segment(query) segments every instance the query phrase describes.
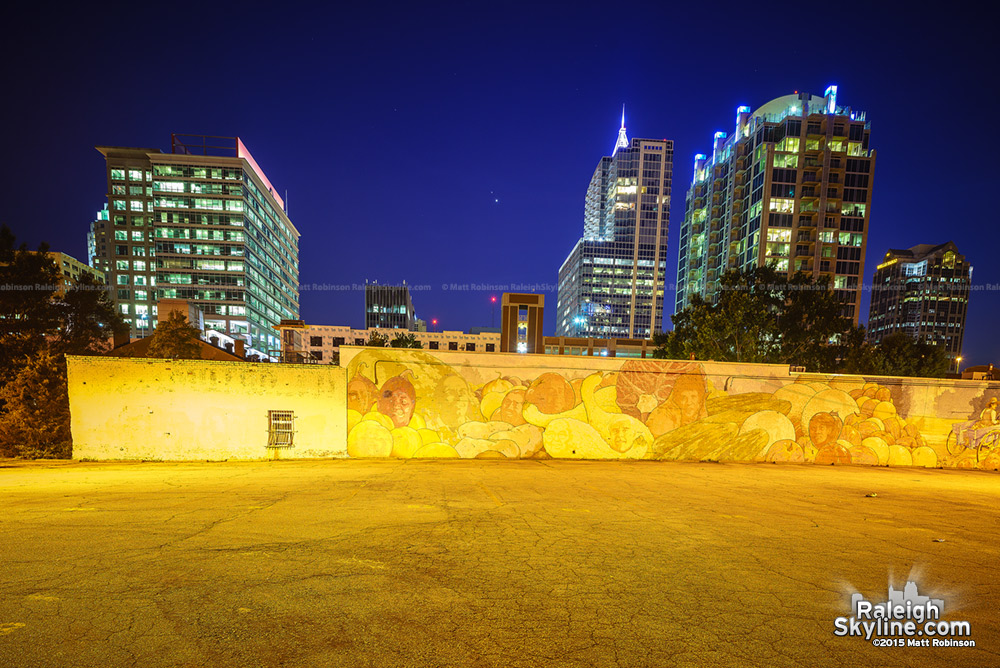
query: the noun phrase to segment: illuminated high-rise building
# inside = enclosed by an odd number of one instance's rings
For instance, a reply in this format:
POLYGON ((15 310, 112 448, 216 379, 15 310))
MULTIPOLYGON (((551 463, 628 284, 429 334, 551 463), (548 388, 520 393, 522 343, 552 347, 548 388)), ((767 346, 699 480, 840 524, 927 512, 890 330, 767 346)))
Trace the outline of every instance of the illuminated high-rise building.
POLYGON ((177 298, 192 301, 204 314, 205 327, 245 340, 249 346, 267 352, 280 350, 277 326, 283 319, 299 318, 298 234, 286 212, 283 201, 240 138, 173 135, 170 154, 148 148, 96 147, 106 157, 108 213, 99 215, 88 240, 92 266, 103 268, 122 317, 130 324, 132 337, 145 337, 155 330, 158 298, 177 298))
POLYGON ((108 274, 108 266, 107 251, 109 243, 108 238, 112 233, 107 203, 102 210, 97 212, 96 218, 91 224, 87 242, 88 256, 87 265, 103 273, 108 274))
POLYGON ((746 269, 772 263, 782 272, 827 276, 843 307, 843 314, 858 322, 875 159, 875 151, 869 146, 870 124, 863 113, 837 104, 837 86, 830 86, 823 97, 802 93, 780 97, 751 112, 749 107, 738 107, 734 133, 716 132, 711 155, 696 154, 692 183, 686 195, 684 220, 680 230, 675 311, 683 310, 695 293, 711 300, 722 274, 730 269, 746 269))
POLYGON ((557 337, 648 339, 662 328, 662 317, 672 170, 673 142, 665 139, 627 139, 623 112, 621 127, 612 155, 601 158, 591 179, 585 198, 584 235, 575 245, 559 270, 556 328, 557 337))
POLYGON ((966 316, 973 269, 952 241, 939 245, 923 244, 907 249, 889 249, 874 273, 867 332, 871 341, 877 343, 890 334, 902 332, 916 339, 944 347, 948 356, 953 362, 961 356, 966 316))

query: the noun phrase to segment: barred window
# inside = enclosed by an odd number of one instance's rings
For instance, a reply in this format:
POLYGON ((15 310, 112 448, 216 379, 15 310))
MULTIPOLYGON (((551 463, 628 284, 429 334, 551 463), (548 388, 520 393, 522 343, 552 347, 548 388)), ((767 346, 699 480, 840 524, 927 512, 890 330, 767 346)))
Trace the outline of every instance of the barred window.
POLYGON ((268 447, 292 447, 293 443, 293 428, 294 416, 293 411, 270 410, 268 414, 269 430, 268 447))

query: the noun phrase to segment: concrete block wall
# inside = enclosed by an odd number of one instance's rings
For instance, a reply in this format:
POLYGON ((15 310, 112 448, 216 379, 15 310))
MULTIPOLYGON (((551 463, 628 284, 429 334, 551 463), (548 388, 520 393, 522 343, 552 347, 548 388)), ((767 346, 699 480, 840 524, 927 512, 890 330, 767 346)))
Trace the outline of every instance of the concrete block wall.
POLYGON ((346 457, 346 372, 338 366, 263 364, 236 362, 69 356, 68 361, 69 392, 74 443, 73 459, 115 460, 256 460, 274 458, 346 457), (293 410, 293 443, 291 448, 269 448, 269 411, 293 410))

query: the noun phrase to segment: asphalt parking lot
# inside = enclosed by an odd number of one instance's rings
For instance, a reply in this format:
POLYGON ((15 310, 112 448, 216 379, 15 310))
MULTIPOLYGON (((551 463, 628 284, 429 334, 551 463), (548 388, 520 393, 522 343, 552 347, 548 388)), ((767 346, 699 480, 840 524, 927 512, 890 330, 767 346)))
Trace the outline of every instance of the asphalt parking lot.
POLYGON ((0 666, 524 666, 1000 666, 1000 511, 1000 475, 974 471, 638 462, 345 460, 242 463, 0 463, 0 666), (968 621, 976 647, 875 647, 863 638, 833 636, 835 618, 849 615, 849 596, 855 589, 874 601, 884 601, 889 577, 900 588, 911 573, 924 593, 945 598, 945 619, 968 621))

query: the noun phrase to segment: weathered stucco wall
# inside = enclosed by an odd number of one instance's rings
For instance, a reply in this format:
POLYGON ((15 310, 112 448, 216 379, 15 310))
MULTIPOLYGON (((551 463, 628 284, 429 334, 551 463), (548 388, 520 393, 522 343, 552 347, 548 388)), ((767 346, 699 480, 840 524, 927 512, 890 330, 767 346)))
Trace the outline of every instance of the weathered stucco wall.
POLYGON ((75 458, 209 460, 318 457, 656 459, 948 467, 994 470, 1000 468, 1000 430, 995 409, 1000 383, 791 373, 787 366, 656 360, 344 347, 340 350, 343 367, 80 357, 69 358, 69 383, 75 458), (268 446, 268 410, 294 411, 294 448, 276 451, 268 446))
POLYGON ((1000 467, 1000 428, 991 404, 1000 394, 1000 383, 819 374, 791 374, 787 366, 635 359, 504 354, 341 347, 341 362, 348 374, 348 455, 356 457, 484 457, 807 462, 834 464, 959 467, 995 470, 1000 467))
POLYGON ((205 361, 91 357, 68 357, 68 379, 75 459, 220 460, 272 458, 276 453, 282 458, 340 457, 346 455, 346 373, 342 368, 325 365, 292 365, 205 361), (268 449, 269 410, 289 410, 294 412, 294 438, 292 448, 268 449))

